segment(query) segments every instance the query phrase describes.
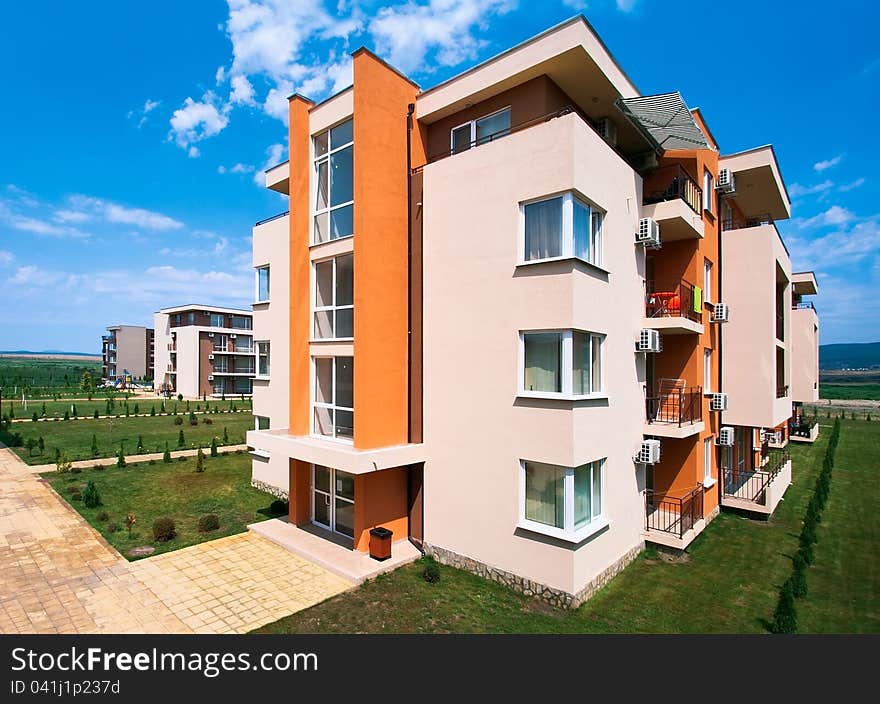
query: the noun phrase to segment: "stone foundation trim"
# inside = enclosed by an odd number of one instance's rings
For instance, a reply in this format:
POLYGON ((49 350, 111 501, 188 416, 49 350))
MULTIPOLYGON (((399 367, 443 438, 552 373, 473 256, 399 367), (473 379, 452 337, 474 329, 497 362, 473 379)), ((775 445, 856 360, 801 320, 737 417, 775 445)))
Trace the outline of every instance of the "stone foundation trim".
POLYGON ((288 500, 289 496, 287 492, 273 485, 257 480, 251 479, 251 485, 252 487, 269 494, 279 499, 288 500))
POLYGON ((426 553, 442 564, 464 570, 488 580, 502 584, 526 596, 534 596, 555 607, 570 609, 576 608, 588 600, 632 562, 645 547, 643 540, 632 548, 574 594, 545 585, 443 548, 425 542, 424 546, 426 553))

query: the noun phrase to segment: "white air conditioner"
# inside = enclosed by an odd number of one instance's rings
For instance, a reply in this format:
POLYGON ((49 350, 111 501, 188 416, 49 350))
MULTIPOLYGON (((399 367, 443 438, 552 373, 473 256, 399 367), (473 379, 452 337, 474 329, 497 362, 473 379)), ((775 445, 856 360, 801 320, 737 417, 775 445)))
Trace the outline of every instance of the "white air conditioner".
POLYGON ((710 404, 710 411, 724 411, 728 410, 728 397, 727 393, 717 392, 712 394, 710 404))
POLYGON ((596 122, 596 130, 601 137, 608 143, 613 146, 616 146, 617 142, 617 128, 615 123, 609 118, 605 117, 596 122))
POLYGON ((208 375, 207 380, 209 381, 213 381, 214 377, 213 375, 208 375))
POLYGON ((717 189, 722 192, 727 193, 731 193, 735 191, 735 181, 734 176, 730 169, 726 168, 722 168, 719 172, 717 189))
POLYGON ((721 446, 734 446, 734 427, 725 426, 720 428, 719 433, 716 437, 715 444, 721 446))
POLYGON ((661 451, 661 445, 659 440, 654 439, 642 440, 639 452, 636 458, 636 462, 644 464, 655 464, 660 461, 661 451))
POLYGON ((214 354, 209 354, 208 357, 209 360, 214 360, 214 354))
POLYGON ((208 336, 209 338, 213 338, 214 336, 214 332, 208 332, 208 336))
POLYGON ((657 248, 661 246, 659 224, 652 218, 642 218, 639 222, 639 228, 636 234, 635 239, 636 243, 644 245, 647 248, 657 248))
POLYGON ((236 339, 237 335, 235 334, 230 334, 229 337, 231 339, 236 339))
POLYGON ((637 344, 637 352, 658 353, 662 350, 662 339, 658 330, 652 329, 642 329, 639 334, 639 338, 637 344))
POLYGON ((713 309, 711 320, 714 323, 724 323, 729 322, 729 306, 724 303, 715 303, 713 309))

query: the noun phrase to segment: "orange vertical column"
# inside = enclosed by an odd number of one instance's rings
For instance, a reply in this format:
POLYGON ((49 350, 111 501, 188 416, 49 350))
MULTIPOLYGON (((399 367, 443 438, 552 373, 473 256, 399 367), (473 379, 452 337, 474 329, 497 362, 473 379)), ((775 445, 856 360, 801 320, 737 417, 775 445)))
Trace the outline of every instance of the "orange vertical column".
POLYGON ((418 87, 364 48, 354 53, 354 300, 355 318, 354 341, 354 368, 355 446, 362 449, 405 443, 408 438, 408 239, 407 106, 415 101, 418 87))
POLYGON ((289 418, 290 432, 295 435, 305 435, 309 433, 309 397, 310 369, 309 365, 310 271, 309 249, 310 237, 310 121, 309 111, 314 102, 295 94, 289 100, 289 178, 290 212, 289 216, 290 236, 289 242, 290 270, 290 361, 289 418))

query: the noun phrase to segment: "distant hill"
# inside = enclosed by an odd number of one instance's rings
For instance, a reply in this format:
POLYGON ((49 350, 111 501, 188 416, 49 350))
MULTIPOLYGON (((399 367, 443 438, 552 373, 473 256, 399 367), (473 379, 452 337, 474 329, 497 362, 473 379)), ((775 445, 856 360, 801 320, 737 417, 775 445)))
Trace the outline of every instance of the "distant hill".
POLYGON ((880 368, 880 342, 872 343, 844 343, 820 345, 819 350, 819 363, 820 369, 828 370, 841 369, 859 369, 863 368, 872 369, 880 368))

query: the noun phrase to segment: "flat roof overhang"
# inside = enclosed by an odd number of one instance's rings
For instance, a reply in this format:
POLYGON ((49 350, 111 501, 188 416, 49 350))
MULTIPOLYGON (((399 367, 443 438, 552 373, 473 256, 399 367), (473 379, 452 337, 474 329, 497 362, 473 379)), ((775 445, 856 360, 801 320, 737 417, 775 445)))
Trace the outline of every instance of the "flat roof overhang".
POLYGON ((769 145, 721 157, 719 161, 719 168, 728 168, 734 174, 735 191, 730 195, 747 219, 758 218, 769 215, 773 220, 781 220, 789 218, 791 214, 791 203, 772 146, 769 145))
POLYGON ((265 172, 266 184, 267 188, 285 195, 289 195, 289 160, 270 168, 265 172))
POLYGON ((794 272, 792 276, 793 293, 800 295, 814 295, 818 294, 818 284, 814 272, 810 271, 806 272, 794 272))

